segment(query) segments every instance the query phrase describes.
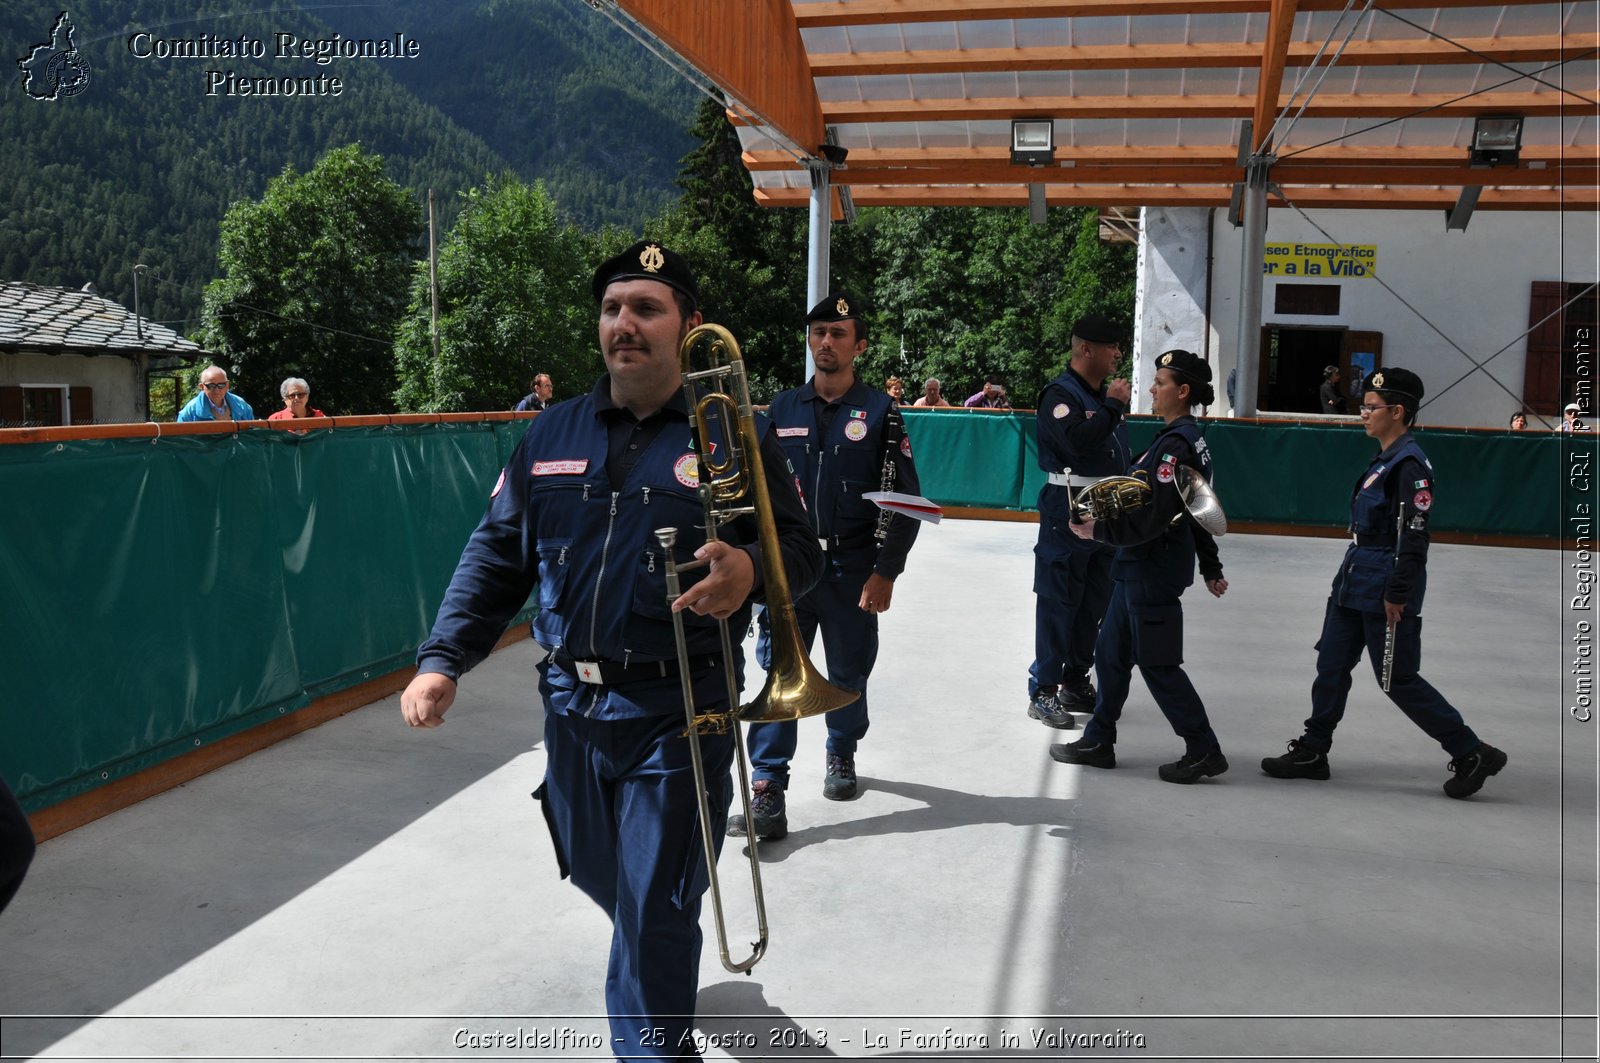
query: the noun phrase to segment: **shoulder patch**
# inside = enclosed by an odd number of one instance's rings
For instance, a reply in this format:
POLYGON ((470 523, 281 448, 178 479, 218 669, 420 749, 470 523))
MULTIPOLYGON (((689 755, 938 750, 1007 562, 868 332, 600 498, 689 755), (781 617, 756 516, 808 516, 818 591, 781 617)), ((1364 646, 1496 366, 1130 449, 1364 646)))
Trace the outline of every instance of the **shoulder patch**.
POLYGON ((1052 416, 1056 419, 1062 419, 1069 415, 1070 409, 1066 403, 1057 403, 1052 410, 1052 416))
POLYGON ((688 453, 679 457, 673 467, 674 476, 682 486, 694 488, 699 486, 698 467, 698 456, 693 453, 688 453))
POLYGON ((496 498, 505 485, 506 479, 506 472, 502 470, 496 483, 491 493, 491 499, 496 498))
POLYGON ((1426 512, 1431 509, 1433 499, 1430 491, 1425 489, 1418 489, 1413 496, 1413 506, 1420 512, 1426 512))
POLYGON ((912 449, 909 436, 903 436, 900 442, 899 448, 902 454, 908 459, 912 457, 912 449))

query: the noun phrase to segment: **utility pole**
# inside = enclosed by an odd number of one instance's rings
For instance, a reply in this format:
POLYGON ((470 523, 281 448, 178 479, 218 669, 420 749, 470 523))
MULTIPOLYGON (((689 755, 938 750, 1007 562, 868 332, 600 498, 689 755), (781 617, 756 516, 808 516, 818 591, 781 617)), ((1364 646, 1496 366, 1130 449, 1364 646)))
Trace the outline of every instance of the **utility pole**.
POLYGON ((437 273, 437 259, 435 197, 434 189, 430 188, 428 194, 429 248, 429 275, 431 299, 431 328, 432 354, 435 374, 437 372, 440 355, 439 318, 439 293, 437 273))

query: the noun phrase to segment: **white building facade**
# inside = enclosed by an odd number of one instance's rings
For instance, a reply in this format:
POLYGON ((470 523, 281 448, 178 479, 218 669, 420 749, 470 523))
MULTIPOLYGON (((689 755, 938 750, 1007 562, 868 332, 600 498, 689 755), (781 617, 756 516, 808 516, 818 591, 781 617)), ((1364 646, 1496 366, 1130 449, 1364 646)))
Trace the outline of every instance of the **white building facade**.
MULTIPOLYGON (((1402 366, 1419 374, 1427 385, 1421 421, 1430 425, 1505 426, 1512 412, 1524 407, 1553 427, 1565 402, 1577 401, 1591 414, 1596 408, 1597 281, 1600 277, 1600 214, 1589 212, 1479 212, 1464 231, 1446 231, 1443 211, 1295 210, 1274 204, 1269 212, 1261 305, 1261 349, 1256 407, 1263 414, 1318 415, 1318 394, 1327 366, 1337 366, 1352 415, 1360 397, 1350 397, 1350 385, 1372 366, 1402 366)), ((1138 258, 1138 306, 1134 334, 1136 411, 1148 412, 1150 360, 1166 348, 1183 347, 1204 355, 1212 365, 1218 398, 1211 415, 1233 413, 1226 385, 1237 364, 1243 230, 1230 226, 1225 209, 1146 207, 1143 211, 1138 258)))

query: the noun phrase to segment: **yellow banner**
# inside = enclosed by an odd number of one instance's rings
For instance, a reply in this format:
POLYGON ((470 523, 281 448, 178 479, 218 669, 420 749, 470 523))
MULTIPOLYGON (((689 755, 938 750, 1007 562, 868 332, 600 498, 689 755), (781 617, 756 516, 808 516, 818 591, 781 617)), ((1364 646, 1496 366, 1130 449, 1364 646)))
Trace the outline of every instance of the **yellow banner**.
POLYGON ((1264 275, 1282 277, 1302 277, 1306 276, 1368 278, 1375 274, 1376 245, 1355 245, 1280 243, 1267 243, 1265 247, 1264 275))

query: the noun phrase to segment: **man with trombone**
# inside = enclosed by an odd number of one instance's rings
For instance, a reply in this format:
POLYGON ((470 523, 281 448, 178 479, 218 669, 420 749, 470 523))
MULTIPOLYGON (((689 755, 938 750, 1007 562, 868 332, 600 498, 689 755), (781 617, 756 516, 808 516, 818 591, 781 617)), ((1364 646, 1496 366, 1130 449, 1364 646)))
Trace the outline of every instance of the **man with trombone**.
MULTIPOLYGON (((847 801, 858 795, 855 752, 869 725, 866 686, 879 649, 878 616, 891 607, 895 580, 902 572, 919 527, 916 519, 876 507, 862 495, 879 490, 919 495, 920 487, 902 417, 892 397, 857 380, 853 366, 868 344, 864 304, 848 292, 833 291, 806 314, 807 342, 816 371, 811 381, 773 397, 768 413, 805 495, 809 518, 827 557, 821 577, 810 593, 795 602, 801 636, 807 651, 820 627, 825 648, 829 683, 861 694, 851 705, 828 713, 824 798, 847 801)), ((778 840, 787 834, 785 793, 798 738, 796 721, 752 725, 750 745, 754 784, 751 817, 735 816, 728 825, 732 835, 778 840)), ((766 613, 762 615, 757 655, 763 667, 770 667, 771 645, 766 613)))
POLYGON ((616 1055, 625 1058, 700 1059, 691 1037, 701 949, 700 905, 725 827, 738 732, 728 725, 742 667, 738 641, 729 642, 724 623, 741 632, 749 622, 750 603, 786 577, 791 594, 803 593, 817 578, 822 558, 780 448, 747 412, 734 427, 725 415, 708 424, 687 401, 681 345, 701 323, 696 282, 683 257, 657 243, 640 242, 597 268, 591 285, 599 306, 599 342, 608 372, 586 396, 552 407, 532 422, 491 494, 485 515, 466 546, 401 706, 410 726, 437 727, 454 699, 459 676, 484 659, 536 585, 538 608, 531 635, 550 652, 539 668, 548 767, 539 798, 562 873, 605 909, 614 926, 605 996, 616 1055), (742 510, 708 537, 708 503, 699 491, 708 453, 720 460, 758 447, 770 512, 742 510), (692 692, 691 717, 720 722, 686 732, 685 690, 692 692), (681 590, 668 599, 668 568, 681 590), (779 557, 763 556, 763 541, 776 544, 779 557), (758 438, 741 438, 746 422, 758 438))

